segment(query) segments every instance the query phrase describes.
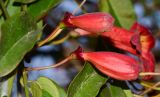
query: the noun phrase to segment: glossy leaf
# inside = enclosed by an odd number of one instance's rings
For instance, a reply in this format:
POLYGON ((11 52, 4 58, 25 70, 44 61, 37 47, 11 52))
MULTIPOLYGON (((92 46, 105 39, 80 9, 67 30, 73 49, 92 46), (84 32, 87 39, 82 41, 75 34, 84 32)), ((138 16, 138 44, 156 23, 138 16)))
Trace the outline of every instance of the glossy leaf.
POLYGON ((46 15, 46 14, 50 9, 54 7, 62 1, 60 0, 40 0, 36 2, 35 3, 30 5, 29 7, 28 5, 28 12, 38 20, 45 15, 46 15))
POLYGON ((120 0, 122 1, 116 0, 106 0, 108 4, 107 6, 105 0, 100 0, 100 11, 103 11, 111 13, 115 18, 116 20, 115 22, 119 25, 125 28, 129 29, 134 22, 135 22, 136 18, 136 17, 133 7, 131 0, 120 0))
POLYGON ((0 49, 0 77, 4 76, 8 74, 14 70, 18 65, 19 63, 22 59, 26 53, 32 49, 37 39, 38 32, 35 32, 36 28, 36 25, 32 17, 26 13, 23 12, 15 15, 9 19, 4 23, 2 24, 1 28, 1 32, 0 49))
POLYGON ((90 65, 92 64, 86 63, 83 69, 74 79, 71 83, 69 87, 68 94, 67 92, 67 97, 96 97, 96 96, 98 93, 100 89, 105 83, 108 78, 105 76, 100 75, 102 74, 97 73, 97 71, 90 65))
MULTIPOLYGON (((41 89, 46 91, 46 94, 45 95, 51 95, 51 97, 65 97, 66 96, 65 91, 61 88, 55 83, 51 80, 47 78, 44 77, 40 77, 37 81, 41 88, 41 89), (63 95, 65 96, 60 96, 63 95), (64 94, 61 94, 62 93, 64 94)), ((45 94, 41 94, 43 95, 45 94)), ((47 97, 49 96, 45 96, 47 97)))
POLYGON ((14 0, 14 2, 20 3, 27 4, 37 1, 38 0, 14 0))
POLYGON ((30 83, 31 92, 33 97, 44 97, 42 95, 42 91, 39 84, 35 81, 34 81, 30 83))

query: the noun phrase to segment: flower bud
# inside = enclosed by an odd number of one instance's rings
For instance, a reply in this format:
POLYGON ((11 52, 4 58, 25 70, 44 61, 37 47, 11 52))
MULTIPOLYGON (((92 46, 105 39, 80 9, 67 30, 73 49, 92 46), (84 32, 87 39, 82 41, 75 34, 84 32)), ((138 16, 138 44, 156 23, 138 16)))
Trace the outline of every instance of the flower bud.
POLYGON ((76 27, 90 32, 95 33, 107 31, 111 29, 113 25, 114 21, 114 19, 110 14, 101 12, 96 12, 94 13, 89 13, 77 16, 74 16, 70 13, 66 13, 63 20, 61 21, 66 25, 64 26, 71 27, 76 27))
POLYGON ((122 54, 111 52, 80 52, 82 53, 76 51, 72 53, 76 55, 79 60, 80 57, 80 60, 83 59, 86 61, 88 61, 92 63, 98 70, 104 74, 116 79, 121 80, 133 80, 137 79, 139 74, 140 68, 138 62, 134 59, 128 56, 122 54))

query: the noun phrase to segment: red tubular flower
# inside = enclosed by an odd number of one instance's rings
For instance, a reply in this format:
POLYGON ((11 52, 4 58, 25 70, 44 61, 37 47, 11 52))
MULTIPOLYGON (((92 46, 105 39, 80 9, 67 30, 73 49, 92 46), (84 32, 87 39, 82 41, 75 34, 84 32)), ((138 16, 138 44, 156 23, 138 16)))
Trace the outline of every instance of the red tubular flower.
POLYGON ((117 27, 112 27, 112 29, 111 30, 107 32, 101 33, 101 35, 104 39, 105 40, 107 41, 105 42, 110 42, 111 46, 112 44, 113 46, 118 48, 129 52, 133 54, 137 54, 136 55, 140 53, 141 51, 140 37, 138 33, 131 32, 125 29, 117 27))
POLYGON ((113 78, 120 80, 134 80, 138 78, 139 73, 140 69, 137 61, 134 59, 128 56, 122 54, 111 52, 81 52, 81 50, 79 49, 77 50, 76 51, 72 53, 75 54, 77 58, 82 60, 83 58, 83 60, 91 62, 97 69, 106 75, 107 75, 113 78))
POLYGON ((96 36, 97 34, 98 33, 94 33, 81 29, 78 28, 73 31, 80 36, 96 36))
MULTIPOLYGON (((142 52, 141 54, 141 58, 143 65, 143 69, 141 69, 145 72, 154 72, 155 68, 155 59, 151 51, 151 50, 154 46, 155 44, 155 40, 151 33, 148 29, 141 25, 136 22, 137 23, 134 23, 130 30, 140 34, 140 40, 142 52)), ((143 78, 144 80, 148 80, 152 78, 154 76, 144 76, 143 78)))
POLYGON ((114 21, 114 19, 110 14, 101 12, 98 12, 94 13, 89 13, 77 16, 73 16, 71 13, 66 13, 63 20, 61 21, 68 27, 75 27, 80 28, 87 31, 95 33, 107 31, 111 29, 113 25, 114 21))
MULTIPOLYGON (((141 60, 143 65, 141 66, 143 66, 142 69, 143 72, 154 72, 155 70, 155 59, 151 51, 149 52, 141 52, 143 53, 141 57, 141 60)), ((144 76, 143 79, 144 80, 148 80, 153 78, 153 76, 149 75, 148 76, 144 76)))
POLYGON ((140 42, 142 47, 142 51, 148 52, 149 51, 153 48, 155 44, 155 40, 150 31, 145 27, 141 25, 136 22, 137 23, 134 23, 130 30, 130 31, 135 32, 140 34, 140 42))

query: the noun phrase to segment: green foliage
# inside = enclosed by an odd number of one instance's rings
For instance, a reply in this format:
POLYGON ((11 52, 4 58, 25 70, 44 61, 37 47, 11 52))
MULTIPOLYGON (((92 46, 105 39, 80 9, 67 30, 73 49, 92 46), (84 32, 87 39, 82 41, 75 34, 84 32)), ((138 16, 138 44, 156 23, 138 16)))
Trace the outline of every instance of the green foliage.
POLYGON ((109 96, 107 97, 126 97, 126 96, 122 88, 118 86, 110 84, 107 89, 108 89, 108 92, 107 92, 109 96))
POLYGON ((66 95, 65 91, 54 82, 53 81, 49 79, 44 77, 41 77, 36 81, 31 82, 30 87, 31 85, 30 89, 31 87, 31 92, 33 97, 66 97, 66 95))
POLYGON ((38 20, 46 14, 50 9, 54 7, 62 1, 60 0, 40 0, 36 2, 35 3, 30 5, 29 7, 28 5, 28 11, 32 16, 36 18, 36 20, 38 20))
POLYGON ((21 10, 21 6, 15 6, 14 4, 14 0, 9 0, 9 4, 7 6, 7 10, 10 16, 12 16, 19 13, 21 10))
POLYGON ((75 78, 70 85, 69 88, 67 95, 67 97, 96 97, 96 95, 97 95, 99 91, 102 86, 103 85, 104 85, 108 78, 98 73, 97 72, 91 65, 92 64, 86 63, 83 69, 75 78))
POLYGON ((3 23, 1 27, 1 32, 0 49, 0 77, 4 76, 8 74, 14 70, 22 59, 25 54, 29 51, 31 50, 31 49, 34 45, 37 39, 38 32, 36 32, 36 25, 32 17, 26 13, 24 12, 17 14, 12 17, 3 23))
POLYGON ((42 97, 42 91, 40 85, 39 86, 38 82, 34 81, 30 83, 31 92, 33 97, 42 97))
POLYGON ((125 28, 129 29, 134 22, 135 22, 136 18, 135 12, 134 11, 133 6, 131 2, 131 0, 120 0, 122 1, 116 0, 100 0, 99 4, 100 10, 100 11, 107 12, 111 13, 115 18, 116 19, 115 23, 120 26, 125 28))

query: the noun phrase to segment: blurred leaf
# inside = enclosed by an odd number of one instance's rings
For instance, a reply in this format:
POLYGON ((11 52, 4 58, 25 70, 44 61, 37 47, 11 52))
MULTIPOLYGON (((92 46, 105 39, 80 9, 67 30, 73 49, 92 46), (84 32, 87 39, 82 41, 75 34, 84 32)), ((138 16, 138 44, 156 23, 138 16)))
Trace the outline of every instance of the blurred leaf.
POLYGON ((126 96, 129 97, 133 97, 133 95, 131 91, 132 90, 126 89, 123 90, 126 96))
POLYGON ((25 70, 24 69, 23 74, 22 78, 23 76, 23 81, 24 87, 25 97, 29 97, 29 89, 27 79, 28 81, 27 76, 27 74, 25 70))
MULTIPOLYGON (((5 8, 6 7, 8 3, 8 0, 5 0, 4 3, 5 8)), ((2 14, 2 10, 0 8, 0 17, 2 14)))
POLYGON ((33 97, 44 97, 42 95, 42 91, 39 84, 35 81, 34 81, 30 83, 31 92, 33 97))
POLYGON ((160 91, 160 87, 152 87, 157 83, 153 82, 143 81, 141 81, 141 85, 142 85, 147 88, 153 88, 151 89, 156 90, 160 91))
POLYGON ((96 97, 96 96, 98 93, 100 89, 105 83, 108 78, 105 77, 97 73, 95 69, 90 65, 92 64, 86 63, 83 69, 74 79, 71 83, 69 87, 67 97, 96 97))
POLYGON ((109 14, 110 10, 108 2, 108 0, 99 0, 99 4, 98 2, 99 6, 99 10, 102 12, 108 12, 109 14))
POLYGON ((28 7, 28 12, 38 20, 45 15, 46 15, 47 12, 61 2, 61 0, 40 0, 34 3, 29 6, 28 7))
MULTIPOLYGON (((51 80, 47 78, 43 77, 40 77, 37 81, 40 86, 42 90, 45 90, 42 92, 46 91, 44 92, 46 93, 41 95, 44 95, 42 97, 44 97, 44 96, 45 95, 51 95, 51 97, 66 97, 65 91, 55 83, 51 80), (62 93, 64 94, 61 94, 62 93)), ((45 96, 46 97, 47 97, 49 96, 45 96)))
POLYGON ((8 80, 8 97, 11 97, 12 89, 13 89, 13 85, 16 75, 11 76, 8 80))
POLYGON ((100 91, 98 96, 96 97, 110 97, 110 95, 108 93, 108 89, 105 87, 103 87, 100 91))
POLYGON ((107 91, 108 95, 111 95, 106 97, 127 97, 121 87, 114 85, 110 84, 107 88, 108 89, 108 93, 107 91))
MULTIPOLYGON (((43 90, 42 91, 43 94, 42 97, 57 97, 55 96, 51 96, 47 91, 43 90)), ((40 97, 40 96, 39 95, 39 97, 40 97)))
POLYGON ((31 16, 26 13, 23 12, 15 15, 2 24, 1 28, 2 34, 1 32, 0 49, 0 77, 4 76, 8 74, 14 70, 18 65, 19 63, 22 59, 26 53, 32 49, 37 39, 38 32, 35 32, 36 28, 36 25, 34 21, 31 16))
POLYGON ((116 20, 115 22, 122 27, 129 29, 134 22, 135 22, 136 18, 136 17, 133 7, 131 0, 120 0, 122 1, 116 0, 105 0, 107 1, 103 0, 100 0, 99 4, 100 6, 100 11, 107 12, 111 13, 115 18, 116 20))
POLYGON ((14 2, 27 4, 37 1, 38 0, 14 0, 14 2))
POLYGON ((4 97, 4 93, 6 97, 11 97, 11 93, 13 88, 13 84, 15 76, 14 74, 13 76, 12 76, 7 79, 5 79, 5 80, 0 78, 0 97, 4 97), (3 80, 4 80, 4 81, 3 82, 3 80))
POLYGON ((10 16, 14 16, 12 15, 19 13, 21 11, 21 7, 19 6, 13 5, 14 1, 15 0, 9 0, 9 4, 7 6, 7 10, 10 16))
POLYGON ((131 0, 120 0, 122 1, 116 0, 107 0, 109 1, 109 5, 110 5, 112 10, 115 15, 115 16, 118 21, 120 25, 121 26, 125 28, 129 29, 135 21, 136 19, 136 17, 133 7, 131 0))
POLYGON ((66 97, 67 95, 63 88, 59 87, 60 97, 66 97))

